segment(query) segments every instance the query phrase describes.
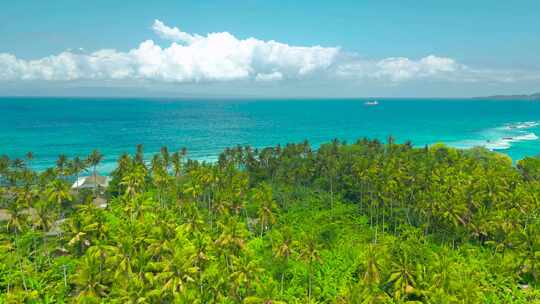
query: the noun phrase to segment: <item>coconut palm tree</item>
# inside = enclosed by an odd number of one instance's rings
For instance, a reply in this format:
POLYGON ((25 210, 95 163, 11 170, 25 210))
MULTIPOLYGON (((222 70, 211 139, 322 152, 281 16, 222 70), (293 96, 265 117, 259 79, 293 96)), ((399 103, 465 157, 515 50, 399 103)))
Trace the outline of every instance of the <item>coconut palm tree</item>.
POLYGON ((164 146, 160 148, 161 157, 163 161, 163 166, 166 172, 167 171, 168 171, 169 166, 170 162, 170 155, 167 147, 165 146, 164 146))
POLYGON ((104 157, 99 151, 100 150, 93 150, 89 156, 87 158, 87 162, 92 168, 92 174, 94 177, 94 179, 97 175, 97 166, 100 164, 104 157))
POLYGON ((186 147, 182 147, 180 150, 180 154, 182 157, 182 159, 185 159, 188 153, 188 151, 186 147))
POLYGON ((32 167, 32 162, 34 158, 34 156, 33 152, 27 152, 25 156, 26 156, 26 159, 28 163, 29 167, 32 167))
POLYGON ((278 232, 276 238, 271 238, 275 240, 274 249, 274 256, 281 260, 284 264, 285 268, 281 273, 280 282, 280 294, 283 294, 284 287, 284 283, 285 271, 288 267, 289 262, 289 258, 293 252, 293 246, 292 229, 288 226, 286 226, 281 229, 282 233, 278 232))
MULTIPOLYGON (((85 170, 86 170, 86 162, 82 161, 79 156, 76 156, 70 163, 70 174, 74 174, 77 182, 79 181, 79 177, 81 172, 85 170)), ((78 188, 75 190, 78 191, 78 188)))
POLYGON ((258 213, 260 225, 260 235, 262 236, 265 231, 269 228, 269 225, 274 224, 276 220, 275 215, 275 210, 277 209, 277 205, 273 199, 272 195, 272 191, 269 185, 264 184, 259 187, 255 189, 252 195, 254 200, 258 206, 258 213))
POLYGON ((312 288, 313 274, 314 268, 313 270, 314 264, 322 261, 320 255, 320 253, 318 249, 318 245, 315 238, 312 236, 313 232, 304 234, 303 241, 299 244, 303 247, 300 248, 300 258, 307 264, 308 268, 308 303, 311 303, 312 295, 312 288))
POLYGON ((95 187, 93 187, 93 194, 95 198, 96 196, 97 188, 99 187, 97 181, 97 166, 100 164, 104 157, 99 151, 100 150, 93 150, 89 156, 87 158, 87 162, 92 168, 92 173, 93 179, 95 183, 95 187))
POLYGON ((177 179, 180 176, 182 168, 182 157, 180 153, 178 152, 174 152, 171 157, 171 161, 174 175, 177 179))
POLYGON ((24 230, 27 225, 27 216, 23 212, 21 205, 16 202, 14 202, 8 205, 8 211, 9 217, 6 223, 6 227, 7 231, 13 232, 17 234, 24 230))
POLYGON ((64 154, 60 154, 57 159, 56 162, 56 167, 57 171, 60 176, 65 176, 66 174, 66 167, 68 163, 68 159, 66 155, 64 154))
POLYGON ((50 202, 55 203, 58 208, 61 207, 62 203, 72 200, 72 195, 71 197, 69 185, 65 182, 60 180, 54 180, 47 186, 46 193, 47 197, 50 202))
POLYGON ((257 263, 257 261, 248 256, 242 255, 239 257, 234 257, 233 260, 234 265, 233 269, 234 269, 230 276, 234 289, 233 293, 239 302, 243 301, 244 297, 249 297, 251 293, 252 281, 253 283, 260 273, 264 271, 257 263), (242 289, 245 292, 241 292, 242 289))
POLYGON ((193 263, 195 254, 194 247, 184 244, 178 244, 173 249, 172 254, 164 258, 160 261, 152 263, 151 268, 159 271, 159 274, 155 278, 162 286, 161 290, 165 295, 169 295, 173 299, 186 292, 194 282, 199 269, 193 263))
POLYGON ((99 264, 99 259, 91 255, 84 255, 78 264, 78 270, 72 279, 75 286, 78 300, 82 302, 86 302, 90 303, 94 302, 98 302, 100 298, 106 295, 109 289, 109 283, 107 279, 109 273, 107 272, 100 271, 99 264))

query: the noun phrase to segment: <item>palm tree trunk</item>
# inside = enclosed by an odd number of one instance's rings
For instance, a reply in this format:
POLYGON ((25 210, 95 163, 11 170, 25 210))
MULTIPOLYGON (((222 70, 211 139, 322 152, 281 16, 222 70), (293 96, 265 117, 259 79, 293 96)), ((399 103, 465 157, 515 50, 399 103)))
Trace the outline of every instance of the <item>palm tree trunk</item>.
POLYGON ((96 165, 94 165, 93 168, 93 172, 94 184, 95 184, 93 188, 93 192, 94 198, 96 198, 97 184, 96 169, 96 165))
POLYGON ((76 174, 76 182, 77 188, 76 186, 75 190, 78 197, 79 189, 79 184, 78 186, 79 178, 79 171, 77 171, 76 174))
POLYGON ((280 295, 283 295, 284 283, 284 270, 281 274, 280 285, 280 295))
MULTIPOLYGON (((26 281, 22 265, 21 257, 19 256, 18 255, 19 266, 23 283, 24 290, 27 291, 28 291, 26 283, 26 281)), ((16 238, 15 238, 18 248, 18 244, 19 234, 17 229, 15 232, 16 234, 16 238)))
POLYGON ((312 263, 310 260, 309 266, 309 270, 308 287, 308 303, 311 303, 312 284, 312 263))
POLYGON ((333 195, 334 197, 333 190, 333 180, 334 179, 330 178, 330 184, 331 200, 331 210, 333 210, 333 195))
POLYGON ((66 270, 66 266, 64 263, 63 268, 63 272, 64 286, 67 287, 67 279, 66 270))

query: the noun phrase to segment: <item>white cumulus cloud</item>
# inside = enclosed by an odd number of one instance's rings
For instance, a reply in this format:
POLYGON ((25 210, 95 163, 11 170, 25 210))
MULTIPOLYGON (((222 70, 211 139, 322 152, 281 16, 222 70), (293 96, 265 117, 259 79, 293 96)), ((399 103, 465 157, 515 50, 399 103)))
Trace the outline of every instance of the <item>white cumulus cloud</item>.
POLYGON ((283 75, 279 72, 273 72, 271 73, 266 73, 268 74, 261 73, 257 74, 256 78, 254 78, 258 81, 272 81, 279 80, 283 79, 283 75))
POLYGON ((197 35, 192 35, 181 31, 176 27, 172 28, 167 26, 160 20, 155 20, 152 28, 157 35, 163 39, 180 42, 190 43, 197 39, 204 39, 204 37, 197 35))
POLYGON ((60 54, 35 60, 21 60, 10 54, 0 54, 0 80, 53 80, 104 79, 142 79, 171 82, 202 82, 206 81, 255 80, 300 79, 325 70, 333 64, 339 52, 339 48, 333 47, 309 46, 311 47, 294 46, 274 41, 264 41, 253 38, 239 39, 227 32, 211 33, 205 36, 192 35, 167 26, 157 19, 152 28, 159 37, 172 41, 168 47, 161 47, 152 40, 143 41, 137 48, 124 52, 112 50, 101 50, 93 53, 81 54, 67 51, 60 54))
POLYGON ((439 57, 434 55, 431 55, 415 60, 403 57, 391 57, 380 60, 353 60, 339 65, 337 69, 337 74, 345 77, 354 78, 380 80, 395 82, 400 82, 427 78, 436 79, 457 80, 467 74, 471 74, 473 71, 465 65, 461 64, 450 58, 446 57, 439 57))
POLYGON ((462 72, 466 70, 466 66, 456 63, 452 58, 438 57, 433 54, 416 61, 401 57, 397 58, 387 58, 376 63, 377 68, 378 68, 375 74, 376 77, 388 78, 393 81, 397 81, 436 76, 440 76, 451 75, 457 72, 462 72))
POLYGON ((363 59, 357 54, 346 54, 338 47, 306 46, 295 46, 271 40, 265 41, 254 38, 240 39, 227 32, 210 33, 206 35, 191 34, 183 31, 176 27, 170 27, 156 19, 151 28, 157 36, 167 41, 168 46, 162 46, 151 40, 143 41, 138 47, 124 52, 111 49, 105 49, 87 53, 82 50, 78 52, 68 51, 34 60, 22 60, 12 54, 0 53, 0 81, 43 80, 48 81, 99 80, 145 80, 174 83, 249 80, 263 82, 289 80, 301 80, 313 77, 328 79, 345 79, 398 82, 403 82, 421 79, 439 79, 451 81, 511 81, 517 79, 516 74, 472 69, 450 58, 431 55, 416 60, 403 57, 393 57, 376 60, 363 59))

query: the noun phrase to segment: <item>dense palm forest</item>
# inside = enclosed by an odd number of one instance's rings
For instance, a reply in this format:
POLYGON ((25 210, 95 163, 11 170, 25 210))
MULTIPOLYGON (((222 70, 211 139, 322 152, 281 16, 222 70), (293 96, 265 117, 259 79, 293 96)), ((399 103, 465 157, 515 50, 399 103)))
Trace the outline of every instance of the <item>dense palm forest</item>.
POLYGON ((409 143, 397 144, 390 137, 386 143, 364 139, 350 145, 336 140, 313 150, 307 142, 260 149, 240 147, 225 150, 214 164, 190 160, 185 149, 172 153, 165 147, 148 162, 140 145, 132 155, 122 155, 106 189, 71 189, 72 182, 82 175, 94 175, 104 156, 96 150, 86 158, 60 156, 55 167, 42 172, 31 171, 34 156, 30 153, 23 159, 0 158, 0 206, 3 216, 0 237, 0 302, 5 303, 412 303, 540 303, 540 294, 537 284, 540 279, 540 158, 527 158, 515 164, 506 156, 481 149, 459 150, 440 145, 416 149, 409 143), (96 199, 107 200, 106 208, 96 205, 96 199))

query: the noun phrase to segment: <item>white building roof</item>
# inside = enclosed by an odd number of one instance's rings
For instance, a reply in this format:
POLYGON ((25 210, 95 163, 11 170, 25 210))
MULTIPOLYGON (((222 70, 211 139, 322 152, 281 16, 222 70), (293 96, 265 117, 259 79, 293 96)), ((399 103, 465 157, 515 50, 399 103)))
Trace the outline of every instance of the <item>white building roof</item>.
POLYGON ((77 181, 72 185, 72 189, 90 189, 95 188, 98 186, 104 188, 108 186, 110 180, 109 177, 98 175, 94 176, 93 175, 89 176, 79 177, 77 181))

